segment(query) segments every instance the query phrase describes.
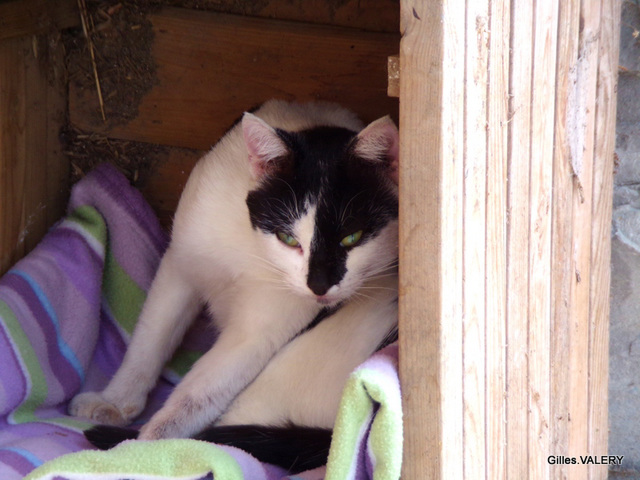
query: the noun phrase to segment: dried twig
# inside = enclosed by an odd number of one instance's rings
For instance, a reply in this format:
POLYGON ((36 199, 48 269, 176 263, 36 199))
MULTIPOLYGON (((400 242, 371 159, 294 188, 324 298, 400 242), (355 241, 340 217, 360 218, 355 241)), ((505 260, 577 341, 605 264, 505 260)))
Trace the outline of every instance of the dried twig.
POLYGON ((93 41, 89 33, 88 22, 88 15, 85 0, 77 0, 80 11, 81 20, 83 31, 88 43, 93 71, 96 87, 100 108, 103 121, 106 122, 106 118, 104 109, 104 105, 95 57, 93 41))

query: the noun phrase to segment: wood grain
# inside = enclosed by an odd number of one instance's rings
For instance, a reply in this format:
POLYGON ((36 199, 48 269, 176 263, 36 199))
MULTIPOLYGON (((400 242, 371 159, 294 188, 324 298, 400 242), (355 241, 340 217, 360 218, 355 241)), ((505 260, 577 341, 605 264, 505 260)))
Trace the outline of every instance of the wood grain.
MULTIPOLYGON (((578 43, 578 55, 570 77, 573 81, 567 103, 569 112, 568 139, 574 183, 573 208, 573 220, 574 229, 572 251, 575 277, 572 281, 569 316, 571 320, 569 332, 570 339, 569 378, 569 403, 571 418, 569 433, 569 451, 575 455, 588 450, 589 411, 588 386, 590 373, 589 354, 589 334, 591 267, 591 229, 593 220, 592 203, 592 191, 596 89, 599 48, 600 6, 590 2, 582 2, 580 15, 581 21, 578 43)), ((582 466, 570 466, 569 471, 572 478, 589 478, 589 468, 582 466)))
MULTIPOLYGON (((609 308, 611 240, 610 226, 611 222, 614 169, 614 156, 616 113, 616 101, 621 3, 614 0, 606 0, 601 3, 598 58, 596 111, 594 124, 593 187, 592 194, 593 216, 591 235, 591 271, 589 333, 589 358, 590 372, 588 388, 588 452, 608 451, 608 383, 609 361, 609 308)), ((589 466, 589 479, 605 480, 608 475, 607 466, 589 466)))
POLYGON ((487 207, 486 203, 487 187, 486 183, 488 154, 487 141, 487 85, 489 61, 488 55, 489 25, 489 1, 483 0, 466 4, 466 70, 464 90, 465 117, 463 203, 463 312, 463 410, 464 434, 463 438, 464 474, 465 478, 480 478, 485 476, 487 465, 486 459, 487 435, 487 415, 485 390, 488 377, 485 369, 486 343, 486 318, 485 313, 486 289, 487 207))
POLYGON ((111 137, 196 149, 207 149, 219 139, 242 112, 258 105, 270 98, 335 101, 357 111, 367 123, 384 115, 397 113, 397 100, 387 97, 387 56, 398 52, 398 34, 368 32, 350 29, 175 9, 166 9, 150 17, 155 35, 152 54, 157 66, 157 85, 142 100, 137 117, 126 125, 105 125, 100 118, 94 90, 83 91, 72 83, 70 87, 70 115, 72 123, 83 130, 97 131, 111 137))
POLYGON ((403 35, 400 45, 400 60, 402 67, 400 82, 400 213, 399 362, 404 421, 404 435, 402 477, 409 480, 423 478, 444 478, 441 473, 444 467, 442 440, 446 426, 443 421, 442 404, 447 394, 440 378, 443 360, 441 338, 443 325, 442 316, 442 256, 439 250, 443 233, 441 223, 441 179, 442 175, 441 150, 447 143, 441 138, 443 98, 442 100, 444 43, 442 18, 443 2, 432 2, 428 9, 416 1, 404 0, 401 4, 401 28, 403 35))
POLYGON ((235 0, 215 0, 214 9, 231 13, 250 15, 274 19, 339 26, 372 31, 389 32, 397 33, 399 24, 399 0, 343 0, 336 2, 325 0, 271 0, 259 2, 239 2, 235 0))
MULTIPOLYGON (((550 454, 570 456, 569 434, 572 423, 571 408, 569 399, 570 391, 567 387, 571 381, 572 373, 569 367, 570 363, 571 297, 572 284, 575 280, 575 267, 572 256, 573 232, 573 207, 574 183, 572 171, 569 143, 567 99, 573 84, 569 75, 576 64, 578 53, 580 14, 580 0, 560 2, 558 29, 558 60, 556 72, 556 85, 555 138, 556 146, 553 164, 552 245, 551 261, 554 266, 551 279, 551 288, 554 293, 551 308, 551 331, 550 354, 553 375, 550 381, 550 415, 552 428, 550 432, 550 454)), ((570 465, 553 465, 550 478, 559 479, 569 478, 570 465)))
POLYGON ((551 224, 552 182, 554 143, 554 128, 553 121, 555 109, 555 73, 557 46, 558 2, 536 2, 534 12, 534 45, 533 58, 530 168, 529 271, 528 384, 529 422, 529 478, 545 479, 549 477, 550 466, 547 460, 549 453, 549 432, 551 427, 549 415, 549 389, 551 374, 549 353, 550 333, 550 310, 551 298, 550 281, 552 268, 550 259, 551 253, 551 224))
POLYGON ((508 186, 507 182, 509 111, 510 2, 493 0, 491 4, 488 82, 487 95, 487 130, 486 253, 486 383, 487 448, 486 457, 486 479, 504 480, 507 473, 507 439, 506 434, 507 400, 506 382, 507 376, 507 312, 506 308, 507 288, 507 228, 508 222, 507 200, 508 186))
POLYGON ((68 163, 61 151, 58 138, 64 119, 65 92, 62 65, 62 48, 54 36, 37 38, 27 37, 0 40, 0 116, 0 275, 35 246, 49 227, 63 213, 68 193, 68 163))
MULTIPOLYGON (((460 120, 465 118, 465 63, 459 60, 465 56, 465 29, 461 28, 466 18, 464 0, 443 1, 442 19, 443 27, 442 99, 441 126, 439 134, 442 138, 442 147, 439 159, 441 163, 438 206, 441 237, 438 245, 432 245, 432 253, 441 256, 440 287, 440 317, 435 321, 441 321, 440 349, 441 359, 439 377, 442 399, 441 409, 443 426, 441 443, 442 453, 442 465, 441 474, 443 478, 463 478, 465 463, 460 461, 464 447, 464 397, 463 332, 462 320, 464 315, 463 294, 464 248, 464 155, 465 123, 460 120)), ((424 10, 425 3, 419 3, 424 10)))
POLYGON ((24 246, 20 239, 23 223, 24 197, 22 193, 26 174, 26 157, 24 132, 24 124, 26 117, 26 108, 23 102, 25 79, 24 57, 29 54, 30 40, 13 39, 0 42, 0 69, 3 87, 0 91, 0 121, 1 125, 0 134, 0 195, 2 195, 0 203, 0 254, 0 273, 4 273, 24 252, 24 246))
POLYGON ((58 0, 54 2, 46 0, 13 0, 0 3, 0 40, 15 37, 52 32, 71 27, 80 25, 80 19, 76 0, 58 0))
POLYGON ((464 464, 462 460, 464 438, 462 297, 463 247, 464 121, 464 62, 459 62, 464 53, 465 30, 458 27, 465 22, 464 2, 431 2, 403 1, 401 13, 403 35, 400 50, 401 75, 400 82, 401 128, 400 227, 400 371, 403 393, 405 435, 403 478, 463 478, 464 464))
POLYGON ((529 223, 531 208, 529 200, 530 188, 531 101, 531 82, 533 66, 533 10, 531 2, 513 2, 512 7, 512 24, 518 26, 512 32, 511 51, 517 51, 518 55, 512 55, 510 61, 510 97, 508 185, 507 302, 507 426, 507 479, 528 478, 529 414, 527 377, 528 373, 529 270, 529 223))
POLYGON ((407 448, 403 473, 406 478, 571 478, 606 478, 606 468, 599 466, 549 464, 549 455, 576 456, 606 452, 606 375, 609 238, 607 229, 611 214, 611 154, 614 136, 615 86, 614 7, 591 2, 531 2, 491 0, 466 4, 465 29, 452 30, 464 22, 440 2, 431 13, 443 22, 424 15, 417 2, 402 3, 403 35, 400 52, 401 156, 401 239, 400 368, 407 422, 407 448), (415 405, 415 395, 423 399, 422 405, 415 405), (415 362, 429 363, 420 370, 415 362), (483 37, 484 24, 491 35, 483 37), (420 453, 431 451, 431 460, 420 453), (418 324, 426 318, 430 326, 418 324))

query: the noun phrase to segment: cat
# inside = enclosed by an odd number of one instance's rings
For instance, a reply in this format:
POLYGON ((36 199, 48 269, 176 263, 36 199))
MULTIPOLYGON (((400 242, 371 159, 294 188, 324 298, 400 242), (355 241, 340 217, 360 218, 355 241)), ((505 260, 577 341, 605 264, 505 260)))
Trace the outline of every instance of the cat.
POLYGON ((93 442, 104 447, 109 437, 152 439, 195 436, 221 442, 217 435, 235 431, 238 439, 250 430, 273 428, 276 436, 295 427, 326 442, 335 419, 343 386, 350 372, 397 332, 398 188, 398 130, 388 115, 364 127, 353 112, 331 103, 295 103, 272 99, 244 117, 195 165, 181 197, 174 219, 171 241, 153 281, 121 367, 103 391, 79 393, 70 404, 69 413, 107 425, 126 426, 142 411, 148 394, 193 319, 205 304, 219 332, 218 339, 178 384, 161 409, 137 432, 113 429, 94 430, 93 442))

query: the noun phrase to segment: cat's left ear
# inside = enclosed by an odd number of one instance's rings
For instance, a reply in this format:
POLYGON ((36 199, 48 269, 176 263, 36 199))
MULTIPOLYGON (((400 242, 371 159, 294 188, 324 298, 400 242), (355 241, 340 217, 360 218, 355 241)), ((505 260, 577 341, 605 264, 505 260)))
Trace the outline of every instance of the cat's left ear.
POLYGON ((399 145, 399 135, 397 127, 393 121, 388 115, 373 122, 364 128, 357 136, 353 152, 360 158, 373 162, 384 162, 388 170, 389 178, 397 185, 398 181, 399 145))
POLYGON ((274 128, 258 117, 250 113, 245 113, 242 119, 242 126, 243 134, 248 154, 248 158, 252 175, 257 180, 282 168, 289 155, 289 150, 274 128))

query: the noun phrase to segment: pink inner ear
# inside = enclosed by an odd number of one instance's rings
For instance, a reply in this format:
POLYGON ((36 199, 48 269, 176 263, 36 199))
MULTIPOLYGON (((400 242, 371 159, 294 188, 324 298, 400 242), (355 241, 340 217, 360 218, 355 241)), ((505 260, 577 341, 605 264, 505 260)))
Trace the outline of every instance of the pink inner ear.
POLYGON ((261 119, 250 113, 245 113, 242 120, 242 126, 244 139, 247 149, 249 162, 252 174, 255 179, 259 179, 267 173, 272 165, 269 164, 279 158, 284 157, 287 153, 287 148, 274 129, 261 119))
POLYGON ((375 121, 370 124, 358 134, 355 151, 358 156, 373 161, 380 161, 380 158, 385 158, 388 162, 390 178, 397 184, 398 180, 399 144, 399 136, 397 128, 389 116, 386 116, 375 121))

